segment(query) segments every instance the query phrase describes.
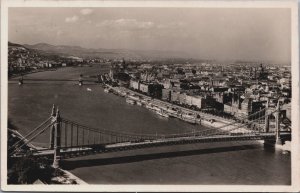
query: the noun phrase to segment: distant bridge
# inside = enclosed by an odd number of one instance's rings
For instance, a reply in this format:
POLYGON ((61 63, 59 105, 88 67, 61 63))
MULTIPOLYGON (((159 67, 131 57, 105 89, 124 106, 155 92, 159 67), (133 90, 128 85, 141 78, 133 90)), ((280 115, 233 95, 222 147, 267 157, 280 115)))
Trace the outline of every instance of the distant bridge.
POLYGON ((240 120, 225 124, 217 128, 212 128, 190 132, 165 135, 149 134, 139 134, 113 131, 104 129, 94 128, 86 126, 74 121, 66 119, 60 116, 60 111, 53 106, 51 116, 37 127, 32 130, 9 148, 9 156, 14 157, 18 157, 23 155, 23 147, 35 140, 39 136, 46 131, 50 131, 49 147, 32 151, 34 156, 54 156, 53 167, 58 167, 60 159, 66 159, 70 157, 84 156, 93 153, 102 153, 116 151, 122 151, 132 149, 137 149, 151 147, 182 144, 230 141, 257 140, 265 140, 273 142, 280 141, 282 137, 290 137, 290 133, 280 132, 280 122, 282 119, 279 101, 276 108, 268 108, 268 103, 266 108, 247 116, 240 120), (270 130, 270 120, 272 117, 275 122, 275 129, 270 130))
POLYGON ((18 79, 14 79, 16 78, 10 80, 11 83, 18 82, 19 85, 25 84, 23 83, 29 84, 33 82, 69 82, 75 82, 79 84, 80 86, 83 85, 84 82, 86 82, 89 84, 94 83, 98 83, 103 81, 103 75, 98 75, 94 77, 83 77, 83 75, 80 75, 80 77, 76 79, 72 79, 48 78, 31 78, 25 77, 25 79, 23 75, 18 79))

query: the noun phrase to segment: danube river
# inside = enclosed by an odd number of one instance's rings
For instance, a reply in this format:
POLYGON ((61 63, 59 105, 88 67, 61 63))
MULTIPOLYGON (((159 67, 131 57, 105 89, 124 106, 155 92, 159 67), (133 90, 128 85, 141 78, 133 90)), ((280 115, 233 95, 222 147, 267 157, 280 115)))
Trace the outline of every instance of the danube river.
MULTIPOLYGON (((247 184, 286 185, 291 183, 290 154, 283 154, 278 150, 265 148, 258 142, 235 142, 183 145, 116 152, 69 159, 62 162, 63 167, 88 183, 95 184, 215 184, 247 184)), ((166 134, 186 132, 204 129, 200 125, 195 126, 176 119, 161 117, 143 107, 133 106, 126 103, 124 98, 116 96, 110 93, 104 93, 100 86, 92 83, 79 87, 75 81, 25 81, 24 85, 18 86, 15 81, 9 81, 8 92, 8 115, 11 121, 19 130, 21 134, 25 134, 49 117, 51 112, 52 104, 56 104, 59 108, 63 117, 96 128, 103 128, 111 130, 145 134, 166 134)), ((104 66, 92 66, 94 67, 63 68, 56 71, 48 71, 31 74, 23 77, 33 79, 78 79, 81 73, 85 77, 105 72, 109 69, 104 66)), ((49 133, 45 133, 35 140, 35 144, 42 146, 48 146, 49 133)))

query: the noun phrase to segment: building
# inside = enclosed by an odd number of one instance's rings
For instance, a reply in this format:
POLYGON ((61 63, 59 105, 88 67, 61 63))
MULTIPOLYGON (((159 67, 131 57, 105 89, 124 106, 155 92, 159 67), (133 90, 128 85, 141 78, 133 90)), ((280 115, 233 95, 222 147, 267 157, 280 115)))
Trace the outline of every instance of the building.
POLYGON ((243 99, 241 99, 239 95, 233 95, 231 104, 229 103, 224 104, 224 112, 225 112, 232 115, 236 117, 243 117, 248 116, 253 113, 258 111, 263 108, 263 101, 254 101, 252 98, 246 97, 243 99))
POLYGON ((162 100, 171 101, 171 90, 169 89, 162 89, 162 100))
POLYGON ((135 90, 140 90, 140 82, 137 80, 135 80, 131 79, 130 82, 129 87, 135 90))
POLYGON ((179 103, 179 100, 180 92, 176 90, 171 90, 171 101, 177 103, 179 103))
POLYGON ((146 94, 150 93, 149 92, 149 84, 145 83, 139 83, 139 89, 137 89, 146 94))
POLYGON ((186 95, 186 104, 190 106, 194 106, 200 109, 205 107, 206 105, 205 106, 206 102, 205 104, 205 98, 201 97, 202 96, 192 95, 186 95))
POLYGON ((162 85, 163 85, 165 89, 169 89, 173 87, 172 83, 170 79, 165 79, 167 80, 162 81, 162 85))

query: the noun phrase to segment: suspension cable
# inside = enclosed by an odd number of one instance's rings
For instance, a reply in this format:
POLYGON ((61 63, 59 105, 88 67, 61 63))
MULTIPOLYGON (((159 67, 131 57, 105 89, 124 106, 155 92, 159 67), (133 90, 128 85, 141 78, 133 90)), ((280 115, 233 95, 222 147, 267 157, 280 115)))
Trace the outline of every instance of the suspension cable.
POLYGON ((27 134, 15 143, 9 148, 9 150, 13 148, 18 145, 18 144, 22 142, 31 135, 45 124, 52 118, 50 117, 42 123, 27 134))
POLYGON ((29 139, 24 143, 12 152, 12 154, 15 153, 15 152, 20 150, 23 146, 28 144, 29 143, 42 133, 47 129, 55 123, 51 123, 45 127, 40 131, 29 139))

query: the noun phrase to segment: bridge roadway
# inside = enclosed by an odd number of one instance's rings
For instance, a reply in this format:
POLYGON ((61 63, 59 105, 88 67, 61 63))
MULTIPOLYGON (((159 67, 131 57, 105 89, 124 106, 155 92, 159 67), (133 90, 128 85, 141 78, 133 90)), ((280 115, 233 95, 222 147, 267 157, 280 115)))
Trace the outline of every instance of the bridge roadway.
MULTIPOLYGON (((80 154, 97 153, 103 153, 119 151, 124 151, 132 149, 138 149, 151 147, 162 146, 174 145, 194 143, 220 142, 229 141, 235 141, 258 140, 275 140, 275 133, 248 133, 250 134, 238 135, 219 135, 204 137, 200 136, 182 137, 174 138, 170 138, 151 140, 146 140, 138 142, 124 142, 112 144, 94 145, 79 146, 69 147, 61 147, 60 153, 62 157, 73 157, 80 156, 80 154)), ((34 150, 33 153, 34 156, 51 156, 55 153, 53 149, 40 149, 38 150, 34 150)), ((12 157, 17 157, 22 156, 17 154, 12 157)), ((282 136, 288 135, 287 133, 283 133, 282 136)))

